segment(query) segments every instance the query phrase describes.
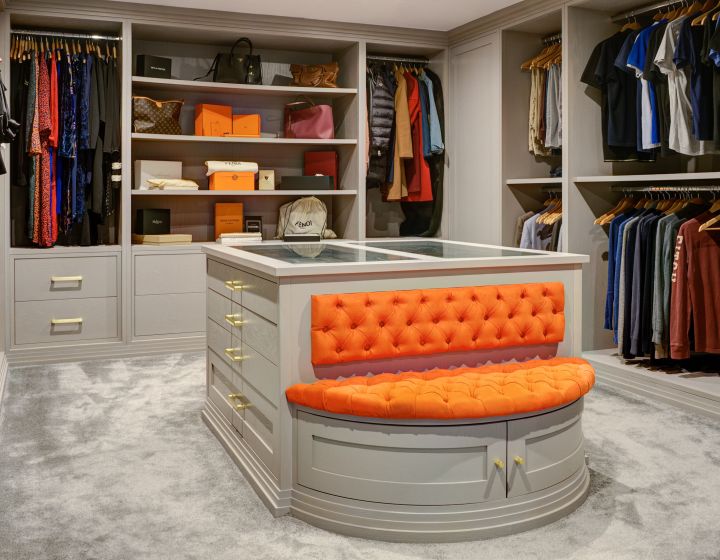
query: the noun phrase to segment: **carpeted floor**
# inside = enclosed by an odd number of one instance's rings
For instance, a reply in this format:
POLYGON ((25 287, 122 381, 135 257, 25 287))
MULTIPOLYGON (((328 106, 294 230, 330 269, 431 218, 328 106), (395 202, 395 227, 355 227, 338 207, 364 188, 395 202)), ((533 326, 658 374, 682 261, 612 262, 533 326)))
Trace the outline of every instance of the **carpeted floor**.
POLYGON ((14 369, 10 374, 0 418, 0 559, 5 560, 54 560, 239 559, 403 560, 478 559, 609 559, 720 559, 720 428, 711 421, 641 399, 630 398, 597 387, 587 398, 584 425, 592 472, 592 491, 586 503, 570 517, 539 530, 493 540, 447 545, 388 544, 342 537, 316 529, 289 517, 273 519, 199 417, 204 395, 204 356, 195 354, 14 369))

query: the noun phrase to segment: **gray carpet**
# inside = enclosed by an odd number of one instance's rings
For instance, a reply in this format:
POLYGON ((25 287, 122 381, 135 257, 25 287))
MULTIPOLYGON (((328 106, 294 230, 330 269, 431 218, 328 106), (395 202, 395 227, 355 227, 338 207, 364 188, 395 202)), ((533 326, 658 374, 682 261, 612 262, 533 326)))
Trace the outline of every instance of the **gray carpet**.
POLYGON ((200 558, 213 559, 429 560, 442 559, 720 559, 720 428, 710 421, 670 408, 596 388, 587 400, 584 423, 592 469, 592 491, 586 503, 571 516, 542 529, 495 540, 447 545, 388 544, 342 537, 319 530, 291 518, 273 519, 199 417, 203 399, 204 356, 192 355, 59 365, 16 369, 10 373, 0 420, 0 556, 3 560, 168 559, 200 558))

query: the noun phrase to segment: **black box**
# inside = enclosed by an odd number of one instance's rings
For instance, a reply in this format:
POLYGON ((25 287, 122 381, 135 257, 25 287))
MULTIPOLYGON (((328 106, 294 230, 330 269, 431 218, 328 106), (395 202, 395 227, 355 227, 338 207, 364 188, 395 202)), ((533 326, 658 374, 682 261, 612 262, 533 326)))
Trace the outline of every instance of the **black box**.
POLYGON ((135 230, 134 233, 142 235, 155 234, 170 234, 170 209, 137 209, 136 214, 135 230))
POLYGON ((146 77, 162 78, 171 79, 171 67, 172 63, 171 59, 167 58, 150 55, 137 55, 136 75, 146 77))
POLYGON ((282 182, 275 188, 278 190, 334 190, 334 182, 332 176, 318 175, 316 176, 292 176, 282 177, 282 182))

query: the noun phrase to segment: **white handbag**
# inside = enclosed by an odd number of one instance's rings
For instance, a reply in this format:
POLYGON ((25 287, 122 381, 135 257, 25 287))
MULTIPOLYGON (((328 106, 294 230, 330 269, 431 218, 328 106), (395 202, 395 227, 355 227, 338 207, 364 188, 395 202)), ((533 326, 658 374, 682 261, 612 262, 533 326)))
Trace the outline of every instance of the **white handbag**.
POLYGON ((333 231, 327 228, 327 209, 325 204, 319 199, 315 197, 304 197, 281 206, 279 210, 278 222, 275 239, 282 239, 286 235, 318 235, 324 239, 332 239, 338 237, 333 231))

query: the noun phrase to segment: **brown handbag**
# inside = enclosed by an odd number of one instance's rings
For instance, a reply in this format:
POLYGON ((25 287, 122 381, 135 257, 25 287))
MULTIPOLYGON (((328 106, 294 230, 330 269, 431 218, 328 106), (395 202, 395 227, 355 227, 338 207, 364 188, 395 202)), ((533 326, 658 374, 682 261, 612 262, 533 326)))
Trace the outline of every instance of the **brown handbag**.
POLYGON ((336 61, 331 63, 312 65, 291 64, 290 69, 293 76, 292 86, 336 88, 336 83, 339 70, 339 65, 336 61))
POLYGON ((179 121, 180 113, 185 100, 177 100, 159 101, 147 97, 133 96, 133 132, 140 133, 156 134, 181 135, 182 131, 179 121))

